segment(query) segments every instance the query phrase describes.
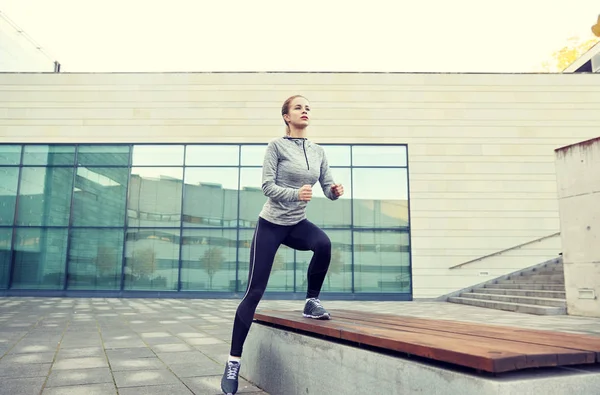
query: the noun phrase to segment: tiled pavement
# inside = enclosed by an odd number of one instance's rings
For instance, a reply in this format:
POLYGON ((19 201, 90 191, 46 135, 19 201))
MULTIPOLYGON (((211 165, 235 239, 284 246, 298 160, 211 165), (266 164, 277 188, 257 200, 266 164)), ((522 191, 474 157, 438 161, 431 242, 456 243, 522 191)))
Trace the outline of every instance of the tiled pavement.
MULTIPOLYGON (((35 395, 118 394, 122 395, 145 394, 151 395, 220 394, 220 378, 228 352, 233 316, 239 300, 124 299, 24 298, 0 298, 0 395, 35 395)), ((542 317, 491 310, 462 305, 436 302, 381 302, 327 301, 324 296, 323 304, 331 310, 342 308, 424 317, 490 323, 600 335, 600 319, 565 316, 542 317)), ((282 309, 301 310, 303 301, 281 301, 263 300, 258 309, 282 309)), ((240 394, 266 394, 243 379, 240 384, 240 394)))

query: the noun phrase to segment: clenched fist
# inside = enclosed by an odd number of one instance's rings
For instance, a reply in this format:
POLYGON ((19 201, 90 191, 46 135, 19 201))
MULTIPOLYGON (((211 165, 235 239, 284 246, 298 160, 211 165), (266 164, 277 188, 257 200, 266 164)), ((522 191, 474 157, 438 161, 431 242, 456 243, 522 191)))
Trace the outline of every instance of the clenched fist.
POLYGON ((300 188, 299 193, 299 199, 302 201, 310 201, 312 197, 312 187, 309 185, 304 185, 300 188))
POLYGON ((334 184, 331 188, 332 191, 336 197, 339 197, 343 195, 344 191, 343 185, 341 184, 334 184))

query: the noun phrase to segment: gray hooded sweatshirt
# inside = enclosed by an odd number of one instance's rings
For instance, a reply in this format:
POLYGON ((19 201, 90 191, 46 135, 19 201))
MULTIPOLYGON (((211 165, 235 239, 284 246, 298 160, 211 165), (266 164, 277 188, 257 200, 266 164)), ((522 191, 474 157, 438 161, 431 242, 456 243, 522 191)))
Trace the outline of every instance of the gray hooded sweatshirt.
POLYGON ((314 186, 318 180, 325 196, 331 200, 337 199, 331 188, 334 184, 325 153, 322 147, 304 138, 294 138, 286 136, 273 140, 268 144, 264 158, 262 178, 262 188, 264 193, 268 198, 259 216, 272 223, 280 225, 294 225, 306 218, 306 208, 308 202, 299 200, 299 190, 304 184, 314 186))

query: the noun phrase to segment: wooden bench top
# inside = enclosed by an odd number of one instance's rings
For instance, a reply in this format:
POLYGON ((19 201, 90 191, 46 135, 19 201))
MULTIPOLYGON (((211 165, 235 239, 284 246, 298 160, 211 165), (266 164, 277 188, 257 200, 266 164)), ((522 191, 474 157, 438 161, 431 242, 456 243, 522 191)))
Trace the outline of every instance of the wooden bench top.
POLYGON ((258 311, 255 315, 256 321, 323 336, 371 346, 471 368, 492 373, 499 373, 530 368, 600 363, 600 337, 575 334, 464 322, 419 318, 386 314, 378 314, 344 310, 331 310, 332 319, 327 321, 304 318, 301 311, 269 311, 258 311))

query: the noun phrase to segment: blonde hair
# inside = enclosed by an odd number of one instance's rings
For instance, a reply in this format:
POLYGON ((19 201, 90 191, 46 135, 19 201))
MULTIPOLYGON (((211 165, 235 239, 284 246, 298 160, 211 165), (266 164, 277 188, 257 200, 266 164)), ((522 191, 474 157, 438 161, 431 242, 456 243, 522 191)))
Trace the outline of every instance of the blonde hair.
MULTIPOLYGON (((287 114, 289 113, 290 106, 292 101, 297 98, 300 97, 306 99, 304 96, 300 95, 294 95, 285 100, 282 106, 281 113, 282 117, 287 114)), ((284 117, 284 122, 286 126, 286 135, 290 135, 291 132, 289 126, 288 122, 287 122, 284 117)))

